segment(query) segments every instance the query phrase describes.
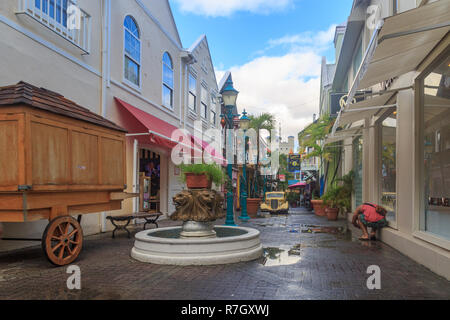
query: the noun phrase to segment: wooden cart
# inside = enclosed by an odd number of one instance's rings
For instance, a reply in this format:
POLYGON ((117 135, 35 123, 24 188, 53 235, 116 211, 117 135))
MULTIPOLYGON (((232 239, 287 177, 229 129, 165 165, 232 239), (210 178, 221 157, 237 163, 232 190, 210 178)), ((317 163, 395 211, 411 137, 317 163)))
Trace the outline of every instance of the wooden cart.
POLYGON ((50 262, 56 265, 66 265, 72 263, 80 254, 83 243, 83 233, 80 223, 82 214, 122 209, 120 204, 127 196, 124 192, 126 180, 125 130, 85 108, 80 106, 58 94, 20 81, 17 85, 0 88, 0 222, 26 222, 48 218, 49 222, 41 240, 43 251, 50 262))

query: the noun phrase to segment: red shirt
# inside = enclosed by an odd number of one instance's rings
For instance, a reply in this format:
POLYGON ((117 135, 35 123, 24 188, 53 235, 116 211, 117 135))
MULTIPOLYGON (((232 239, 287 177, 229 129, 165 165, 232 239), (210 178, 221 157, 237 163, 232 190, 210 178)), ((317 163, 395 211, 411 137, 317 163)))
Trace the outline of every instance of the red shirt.
POLYGON ((383 219, 385 217, 377 212, 376 211, 376 205, 370 204, 363 204, 362 209, 364 215, 367 222, 377 222, 383 219))

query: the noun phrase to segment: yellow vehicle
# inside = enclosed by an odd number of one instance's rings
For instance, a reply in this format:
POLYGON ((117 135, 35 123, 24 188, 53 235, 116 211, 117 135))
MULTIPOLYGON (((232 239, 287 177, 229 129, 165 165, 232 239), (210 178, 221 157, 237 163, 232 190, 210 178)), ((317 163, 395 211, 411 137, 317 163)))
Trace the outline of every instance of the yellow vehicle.
POLYGON ((279 192, 268 192, 266 193, 265 202, 262 202, 260 207, 262 212, 263 211, 264 211, 272 213, 285 213, 287 214, 289 210, 289 204, 286 198, 286 193, 281 191, 277 191, 279 192))

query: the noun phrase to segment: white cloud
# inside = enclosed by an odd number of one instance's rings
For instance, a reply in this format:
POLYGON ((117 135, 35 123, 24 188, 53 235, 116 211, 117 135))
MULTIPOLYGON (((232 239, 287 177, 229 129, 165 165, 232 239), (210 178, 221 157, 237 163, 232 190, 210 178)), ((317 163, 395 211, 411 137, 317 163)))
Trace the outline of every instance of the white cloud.
POLYGON ((310 31, 292 35, 287 35, 277 39, 270 39, 268 42, 268 46, 266 50, 279 46, 288 46, 294 51, 309 49, 311 50, 320 51, 326 49, 334 38, 335 31, 336 25, 331 25, 328 30, 315 32, 310 31))
MULTIPOLYGON (((283 44, 293 44, 285 55, 277 56, 271 56, 265 55, 257 58, 243 65, 231 68, 235 88, 240 91, 238 99, 238 107, 240 112, 244 108, 251 114, 259 114, 263 112, 269 112, 275 115, 277 122, 277 129, 281 122, 282 135, 284 139, 291 135, 296 137, 298 133, 313 120, 313 114, 319 112, 321 56, 322 51, 329 48, 334 34, 329 30, 335 30, 333 25, 328 30, 315 33, 304 33, 300 35, 287 37, 269 41, 269 46, 283 44)), ((219 80, 225 73, 219 69, 216 74, 219 80)))
POLYGON ((336 25, 332 25, 327 31, 320 31, 316 33, 309 31, 294 35, 285 36, 278 39, 273 40, 269 40, 269 44, 273 45, 290 44, 302 44, 300 45, 308 44, 321 45, 328 44, 334 37, 335 29, 336 25))
POLYGON ((238 11, 246 11, 256 13, 266 13, 271 11, 284 9, 294 1, 292 0, 173 0, 180 5, 180 10, 196 14, 216 17, 219 16, 228 16, 238 11))

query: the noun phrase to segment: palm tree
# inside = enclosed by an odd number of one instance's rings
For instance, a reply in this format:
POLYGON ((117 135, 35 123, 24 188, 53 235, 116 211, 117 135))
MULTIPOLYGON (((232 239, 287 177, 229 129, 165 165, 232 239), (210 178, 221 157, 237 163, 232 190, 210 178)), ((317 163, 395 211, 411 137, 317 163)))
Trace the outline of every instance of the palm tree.
MULTIPOLYGON (((335 119, 331 118, 328 114, 324 114, 323 116, 313 123, 308 126, 302 131, 298 135, 298 139, 301 150, 306 150, 306 148, 310 148, 314 149, 303 158, 306 159, 313 157, 317 157, 320 158, 320 170, 324 169, 325 163, 329 164, 332 160, 333 156, 339 152, 336 148, 332 148, 324 146, 323 147, 321 143, 331 131, 335 121, 335 119)), ((326 166, 325 172, 325 179, 326 179, 328 170, 328 166, 326 166)))
POLYGON ((258 116, 250 115, 249 114, 250 122, 249 127, 254 129, 256 131, 257 137, 257 154, 256 171, 255 178, 258 182, 258 178, 257 176, 259 171, 260 159, 260 130, 265 129, 269 131, 270 132, 274 129, 275 125, 275 119, 273 115, 269 113, 263 113, 258 116))

